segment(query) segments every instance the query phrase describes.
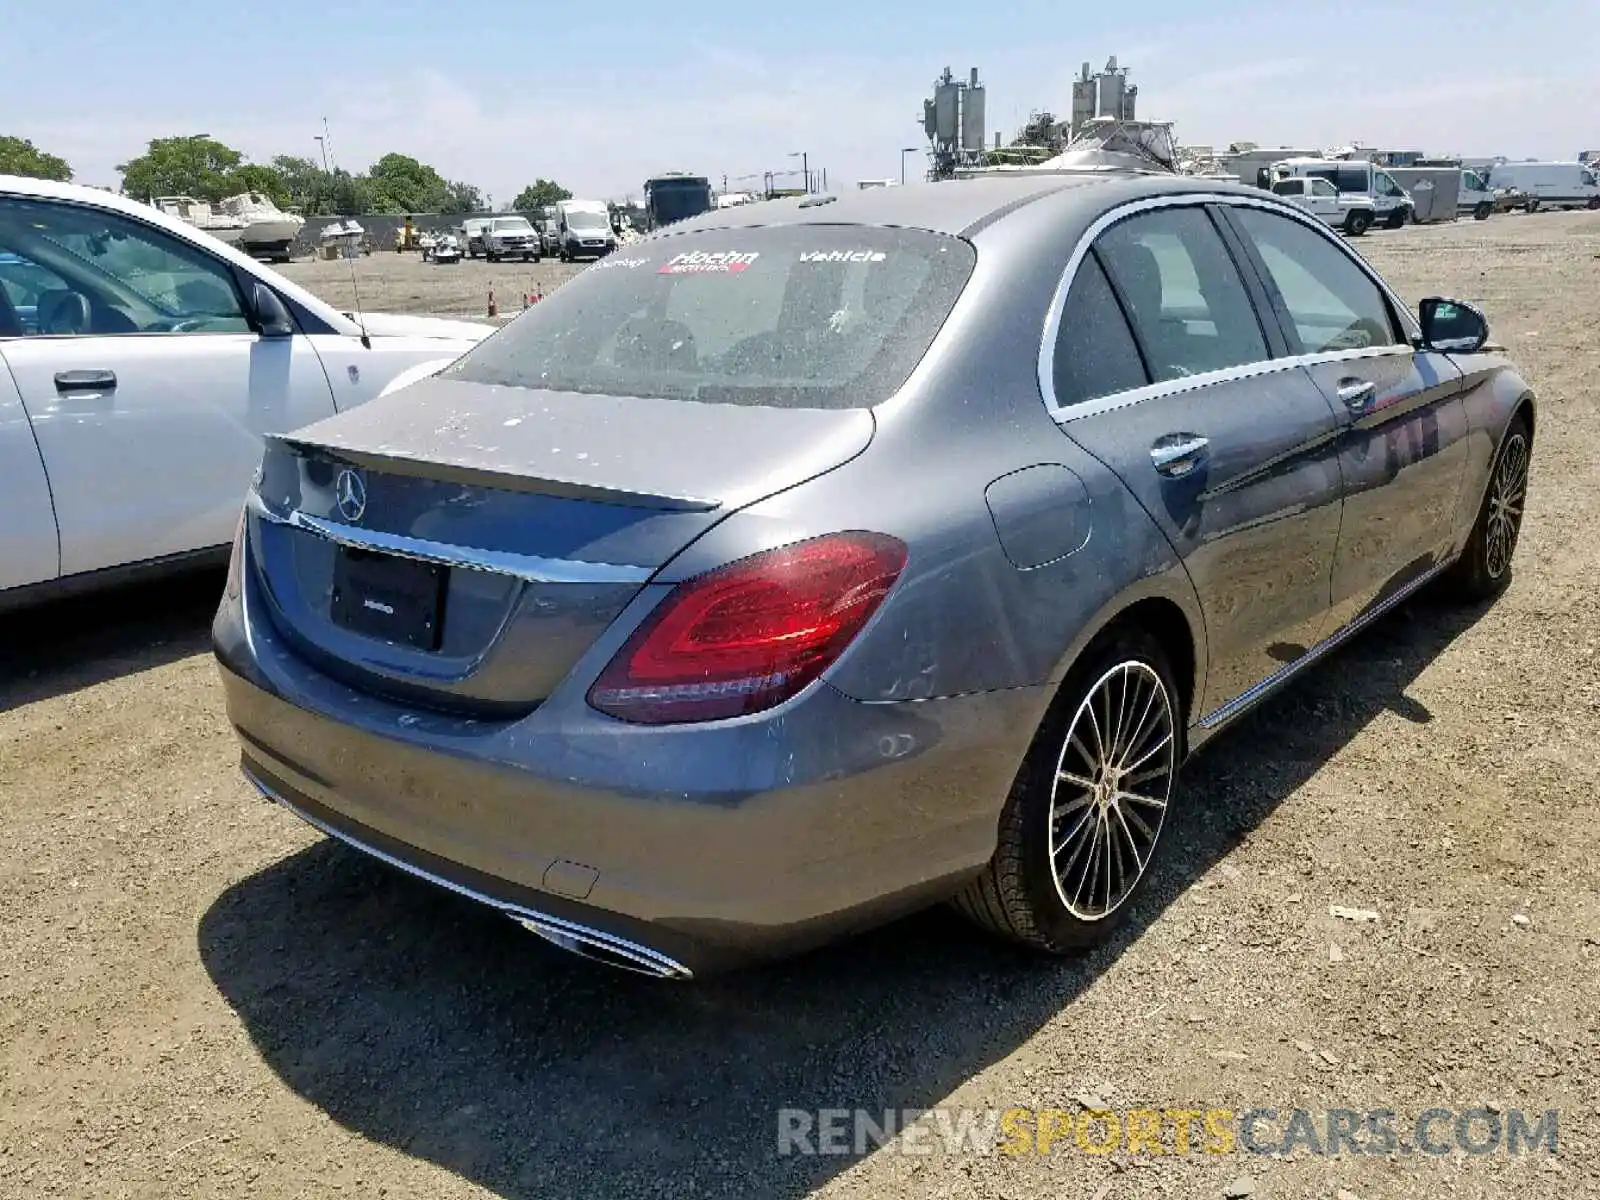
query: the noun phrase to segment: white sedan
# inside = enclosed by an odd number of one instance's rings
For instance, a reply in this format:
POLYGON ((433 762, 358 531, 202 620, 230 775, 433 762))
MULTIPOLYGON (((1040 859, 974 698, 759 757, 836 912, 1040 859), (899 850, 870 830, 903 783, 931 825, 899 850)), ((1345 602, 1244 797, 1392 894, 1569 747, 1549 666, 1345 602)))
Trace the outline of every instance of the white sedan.
POLYGON ((367 401, 397 382, 439 369, 495 330, 473 322, 374 314, 353 319, 204 232, 146 206, 98 189, 0 175, 0 512, 0 608, 225 555, 266 433, 291 430, 367 401))

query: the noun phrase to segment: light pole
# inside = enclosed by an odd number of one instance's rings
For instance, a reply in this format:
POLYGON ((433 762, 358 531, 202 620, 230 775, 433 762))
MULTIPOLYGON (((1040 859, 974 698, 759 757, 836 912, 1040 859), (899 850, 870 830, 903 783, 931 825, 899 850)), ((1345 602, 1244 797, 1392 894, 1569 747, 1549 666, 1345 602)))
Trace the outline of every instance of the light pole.
POLYGON ((802 160, 802 170, 805 181, 805 192, 809 195, 811 191, 811 178, 809 173, 807 152, 792 152, 787 156, 792 157, 800 157, 802 160))
POLYGON ((900 181, 903 186, 906 182, 906 155, 912 153, 918 152, 919 147, 913 147, 909 148, 902 148, 900 152, 901 156, 900 167, 900 181))

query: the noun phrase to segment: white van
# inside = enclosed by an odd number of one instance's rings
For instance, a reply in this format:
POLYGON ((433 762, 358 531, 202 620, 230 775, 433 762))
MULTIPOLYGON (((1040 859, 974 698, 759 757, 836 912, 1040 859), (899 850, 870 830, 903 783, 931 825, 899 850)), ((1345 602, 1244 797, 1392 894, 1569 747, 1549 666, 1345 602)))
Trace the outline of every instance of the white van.
POLYGON ((1541 207, 1562 208, 1600 208, 1600 185, 1592 168, 1584 163, 1574 162, 1517 162, 1497 163, 1489 169, 1489 182, 1494 188, 1515 189, 1525 197, 1525 206, 1530 213, 1541 207))
POLYGON ((1464 166, 1461 170, 1461 180, 1457 208, 1459 215, 1471 214, 1475 219, 1487 219, 1495 209, 1496 193, 1482 173, 1464 166))
POLYGON ((1378 222, 1389 228, 1397 228, 1411 221, 1415 209, 1412 199, 1387 172, 1368 161, 1334 159, 1290 158, 1274 163, 1270 171, 1271 182, 1294 177, 1327 179, 1342 196, 1358 195, 1366 197, 1371 203, 1378 222))
POLYGON ((558 255, 561 261, 570 262, 583 258, 597 260, 616 249, 617 239, 611 225, 609 205, 602 201, 568 199, 557 203, 558 235, 558 255))

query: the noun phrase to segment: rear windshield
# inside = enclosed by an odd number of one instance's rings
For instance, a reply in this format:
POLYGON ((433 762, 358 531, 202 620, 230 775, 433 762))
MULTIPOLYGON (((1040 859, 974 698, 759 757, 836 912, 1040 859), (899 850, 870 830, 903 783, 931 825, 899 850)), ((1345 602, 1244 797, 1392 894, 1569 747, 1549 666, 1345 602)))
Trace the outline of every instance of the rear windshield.
POLYGON ((622 248, 588 269, 447 368, 443 377, 492 385, 752 405, 835 409, 871 407, 897 392, 930 346, 974 268, 975 250, 960 239, 926 231, 856 226, 802 225, 710 231, 655 239, 622 248))

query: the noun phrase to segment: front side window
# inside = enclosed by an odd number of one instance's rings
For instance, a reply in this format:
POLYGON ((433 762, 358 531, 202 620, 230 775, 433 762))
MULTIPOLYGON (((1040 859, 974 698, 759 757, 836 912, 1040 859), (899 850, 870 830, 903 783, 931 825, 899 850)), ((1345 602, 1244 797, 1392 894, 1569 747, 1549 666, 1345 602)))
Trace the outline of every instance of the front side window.
POLYGON ((1463 189, 1470 191, 1481 191, 1486 190, 1486 184, 1480 176, 1473 172, 1468 171, 1463 173, 1463 189))
POLYGON ((1597 178, 1593 171, 1585 169, 1581 174, 1582 178, 1582 184, 1585 186, 1597 186, 1597 178))
POLYGON ((1229 253, 1206 212, 1198 206, 1182 206, 1137 214, 1113 226, 1098 238, 1095 249, 1127 313, 1154 380, 1168 380, 1265 360, 1270 356, 1253 305, 1229 253))
POLYGON ((1327 198, 1336 198, 1338 194, 1337 189, 1327 180, 1321 178, 1309 180, 1311 195, 1327 198))
POLYGON ((1057 405, 1064 407, 1147 385, 1149 380, 1137 345, 1117 300, 1094 253, 1083 258, 1062 308, 1053 359, 1053 385, 1057 405))
POLYGON ((657 239, 622 248, 576 277, 446 369, 441 377, 500 386, 749 405, 838 409, 873 407, 898 391, 936 337, 975 266, 975 250, 961 239, 919 230, 858 226, 798 225, 711 231, 657 239))
POLYGON ((103 335, 204 332, 241 333, 251 329, 230 268, 199 249, 140 222, 95 208, 54 202, 0 199, 0 265, 10 258, 32 270, 0 268, 0 278, 23 333, 43 335, 103 335))
POLYGON ((1291 352, 1310 354, 1364 349, 1400 343, 1388 304, 1380 288, 1328 237, 1292 218, 1240 205, 1231 210, 1235 220, 1262 259, 1290 323, 1290 332, 1299 343, 1291 352))

